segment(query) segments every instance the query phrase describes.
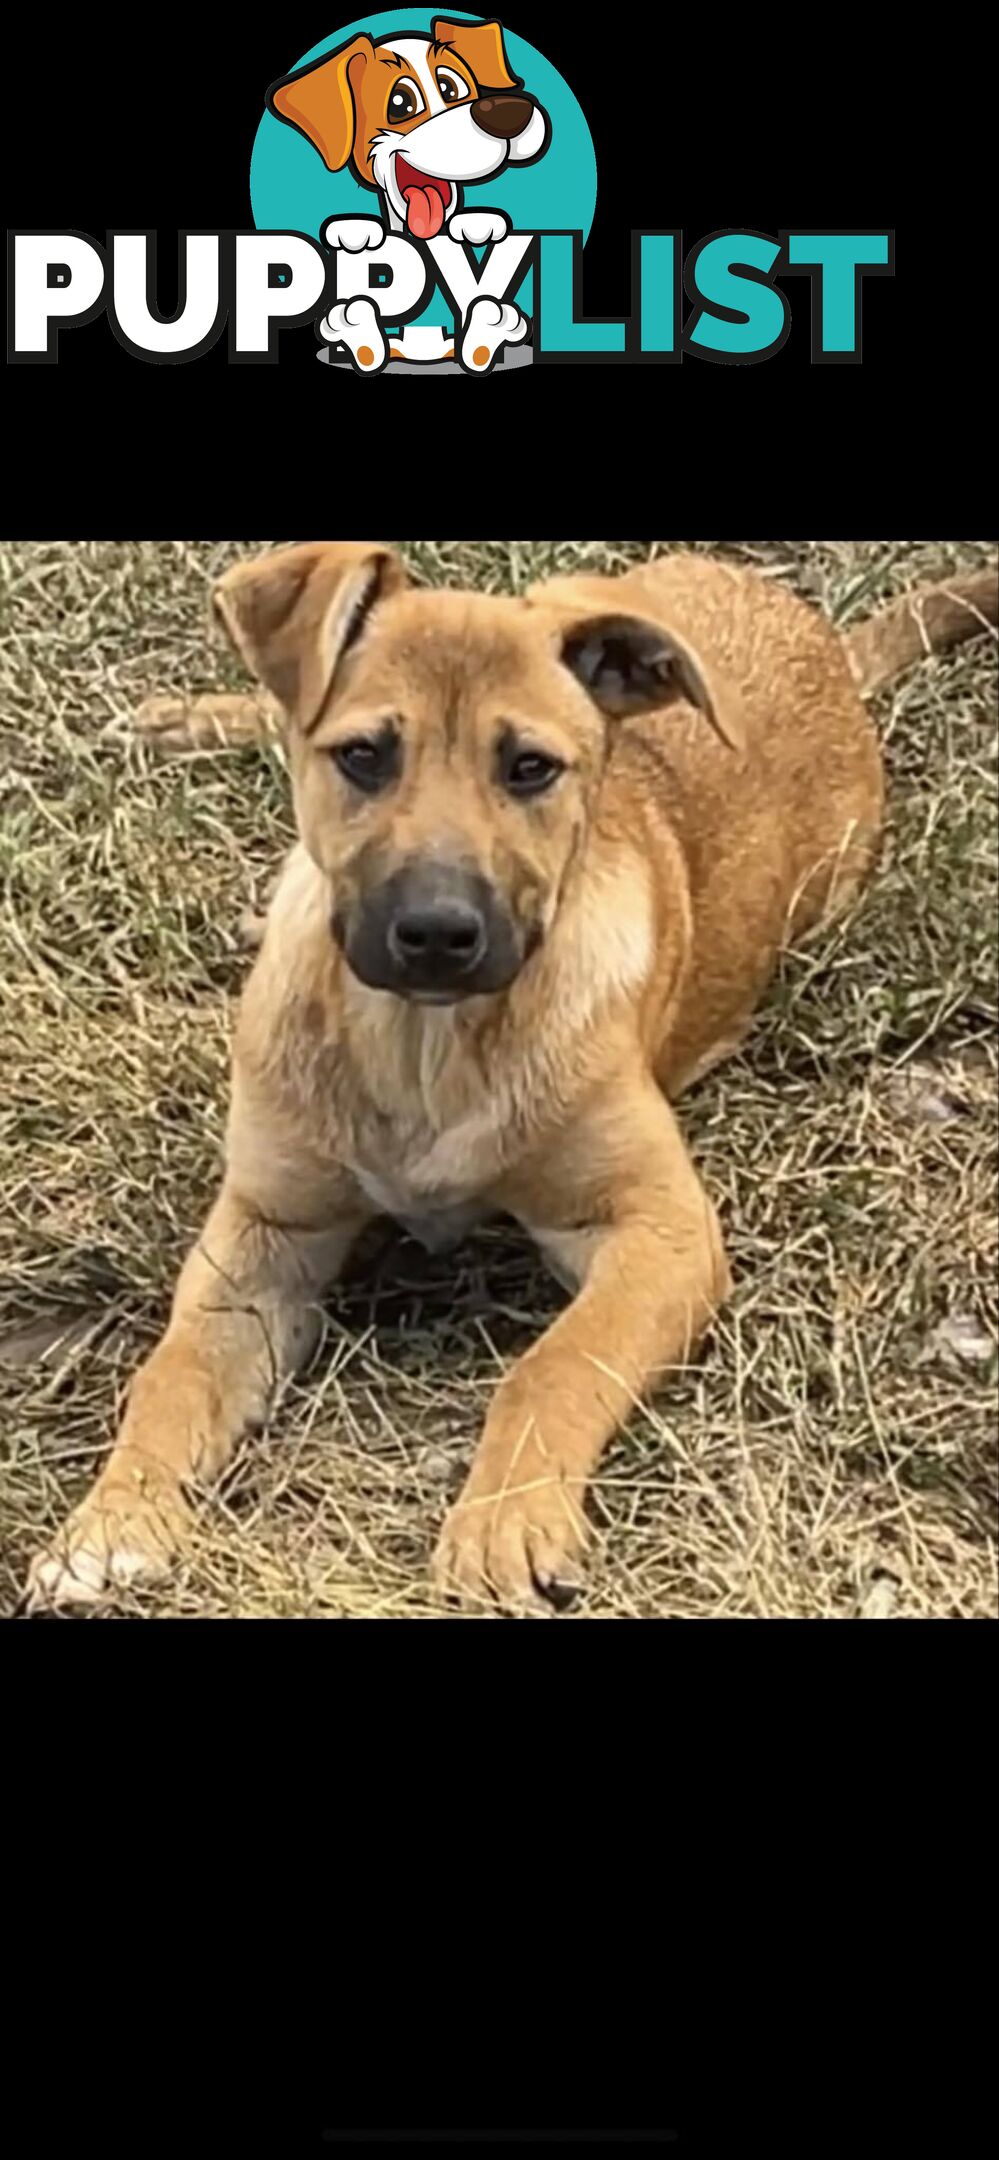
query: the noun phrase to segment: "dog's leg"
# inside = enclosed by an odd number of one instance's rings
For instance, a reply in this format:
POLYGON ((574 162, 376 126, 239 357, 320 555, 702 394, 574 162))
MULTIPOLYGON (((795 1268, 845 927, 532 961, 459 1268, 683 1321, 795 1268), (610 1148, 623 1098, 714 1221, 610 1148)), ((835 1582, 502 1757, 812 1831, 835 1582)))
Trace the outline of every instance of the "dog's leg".
POLYGON ((331 250, 341 249, 351 254, 380 249, 385 239, 385 229, 380 220, 357 215, 329 219, 322 232, 323 243, 331 250))
POLYGON ((453 214, 446 227, 448 237, 460 242, 466 242, 474 246, 485 246, 502 240, 510 231, 510 221, 504 212, 476 208, 466 211, 458 211, 453 214))
POLYGON ((501 302, 489 296, 481 296, 472 302, 462 327, 460 354, 462 364, 473 372, 487 373, 505 346, 518 343, 526 337, 529 325, 522 311, 513 302, 501 302))
POLYGON ((513 1190, 501 1198, 532 1232, 562 1278, 582 1283, 575 1300, 509 1372, 492 1402, 467 1484, 444 1526, 433 1568, 438 1587, 474 1601, 493 1592, 508 1609, 546 1611, 545 1598, 578 1580, 578 1560, 587 1535, 583 1512, 585 1492, 606 1442, 650 1379, 687 1359, 728 1289, 729 1278, 714 1210, 687 1155, 670 1108, 651 1082, 621 1086, 571 1130, 535 1171, 534 1192, 513 1190))
POLYGON ((29 1607, 93 1604, 109 1585, 154 1577, 165 1572, 191 1514, 186 1488, 218 1477, 242 1432, 261 1421, 275 1387, 309 1356, 322 1324, 318 1301, 322 1288, 338 1273, 366 1217, 345 1212, 326 1230, 286 1227, 263 1218, 230 1189, 224 1189, 180 1276, 168 1331, 134 1380, 122 1428, 107 1465, 48 1550, 37 1557, 28 1576, 29 1607))
POLYGON ((319 325, 320 334, 327 342, 344 347, 356 371, 363 374, 377 373, 387 361, 388 353, 379 315, 373 303, 363 295, 334 305, 319 325))

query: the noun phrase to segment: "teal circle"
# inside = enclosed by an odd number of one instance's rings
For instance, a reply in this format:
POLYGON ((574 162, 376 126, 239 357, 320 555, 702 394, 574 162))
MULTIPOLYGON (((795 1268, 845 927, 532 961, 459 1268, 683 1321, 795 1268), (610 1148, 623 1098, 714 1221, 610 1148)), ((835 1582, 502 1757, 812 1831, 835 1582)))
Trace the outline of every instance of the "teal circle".
MULTIPOLYGON (((536 48, 504 27, 504 41, 512 70, 548 113, 552 129, 548 149, 536 164, 519 167, 508 165, 499 175, 466 188, 466 207, 498 208, 508 216, 514 231, 578 230, 587 239, 595 210, 597 184, 595 151, 585 118, 565 79, 536 48)), ((329 173, 318 151, 297 130, 264 111, 251 153, 250 200, 256 229, 297 231, 318 239, 325 221, 333 216, 372 215, 378 197, 362 186, 348 169, 329 173)), ((399 8, 353 20, 312 47, 283 73, 290 73, 366 31, 376 43, 388 35, 427 34, 440 9, 409 9, 403 0, 399 8)), ((422 323, 451 321, 443 296, 436 291, 418 320, 422 323)), ((531 313, 533 277, 531 273, 515 296, 526 312, 531 313)))

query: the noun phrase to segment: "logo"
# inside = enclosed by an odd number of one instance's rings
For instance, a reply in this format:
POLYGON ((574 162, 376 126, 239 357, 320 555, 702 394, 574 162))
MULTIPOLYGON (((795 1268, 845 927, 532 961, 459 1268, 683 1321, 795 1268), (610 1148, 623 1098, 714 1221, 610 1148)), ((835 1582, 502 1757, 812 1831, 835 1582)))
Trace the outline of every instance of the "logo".
POLYGON ((313 50, 297 68, 271 85, 251 164, 251 198, 257 225, 296 223, 300 230, 315 228, 331 257, 334 301, 319 325, 326 361, 363 373, 427 368, 482 374, 531 362, 537 235, 566 222, 589 229, 596 195, 596 162, 586 121, 566 82, 540 53, 493 22, 425 16, 405 30, 388 14, 369 19, 313 50))
POLYGON ((546 362, 670 364, 690 355, 731 364, 759 362, 780 351, 790 331, 791 302, 777 280, 797 275, 810 280, 812 360, 839 363, 860 361, 862 280, 894 271, 891 231, 727 230, 710 234, 685 253, 679 227, 631 231, 632 308, 628 319, 585 318, 581 309, 582 257, 597 202, 597 161, 588 123, 569 85, 544 53, 494 19, 451 17, 405 7, 344 24, 269 83, 249 165, 253 231, 180 234, 180 304, 169 320, 157 311, 154 235, 114 229, 103 244, 75 230, 9 234, 8 359, 36 363, 58 359, 60 332, 106 311, 116 336, 136 358, 164 362, 195 361, 227 331, 230 361, 275 362, 282 328, 313 322, 321 364, 360 375, 391 373, 494 375, 546 362))

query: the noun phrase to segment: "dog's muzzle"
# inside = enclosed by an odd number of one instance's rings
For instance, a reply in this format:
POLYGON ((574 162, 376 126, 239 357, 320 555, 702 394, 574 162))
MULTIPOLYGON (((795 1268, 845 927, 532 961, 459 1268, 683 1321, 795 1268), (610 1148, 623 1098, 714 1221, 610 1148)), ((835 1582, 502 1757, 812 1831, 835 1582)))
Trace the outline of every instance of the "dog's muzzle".
POLYGON ((419 865, 400 870, 359 903, 346 921, 335 919, 334 926, 352 970, 366 985, 425 1003, 451 1003, 463 997, 488 994, 504 988, 516 977, 525 955, 525 946, 508 912, 487 880, 475 872, 419 865))
POLYGON ((444 229, 457 205, 457 191, 464 185, 485 180, 503 168, 515 142, 531 124, 540 109, 529 96, 489 93, 424 120, 401 138, 383 134, 377 141, 373 162, 374 179, 386 193, 411 236, 419 241, 433 239, 444 229))

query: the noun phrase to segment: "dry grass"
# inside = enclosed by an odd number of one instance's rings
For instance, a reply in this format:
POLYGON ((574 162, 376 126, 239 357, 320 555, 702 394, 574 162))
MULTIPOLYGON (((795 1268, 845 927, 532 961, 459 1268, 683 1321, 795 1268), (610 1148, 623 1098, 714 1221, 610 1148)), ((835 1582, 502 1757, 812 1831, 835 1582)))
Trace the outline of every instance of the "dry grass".
MULTIPOLYGON (((738 1291, 698 1365, 635 1418, 606 1458, 596 1500, 601 1537, 581 1615, 986 1615, 995 1612, 996 666, 984 638, 915 670, 877 708, 891 771, 892 825, 886 864, 861 910, 819 944, 789 955, 745 1050, 689 1096, 681 1114, 726 1226, 738 1291)), ((14 1609, 30 1554, 82 1491, 103 1454, 130 1375, 164 1321, 172 1279, 219 1173, 232 1007, 248 965, 236 933, 290 835, 283 767, 276 751, 156 763, 129 734, 128 712, 147 691, 240 685, 238 669, 205 632, 206 580, 253 545, 54 543, 0 549, 0 987, 3 1009, 0 1133, 1 1603, 14 1609)), ((425 1562, 447 1497, 460 1482, 495 1375, 561 1301, 515 1233, 494 1228, 439 1264, 394 1233, 374 1242, 330 1307, 326 1346, 202 1514, 196 1546, 165 1589, 117 1608, 176 1615, 430 1615, 425 1562)), ((716 544, 781 576, 844 621, 920 579, 986 559, 978 544, 764 544, 716 544)), ((409 559, 421 579, 515 588, 551 566, 620 564, 650 552, 641 544, 413 544, 409 559)))

